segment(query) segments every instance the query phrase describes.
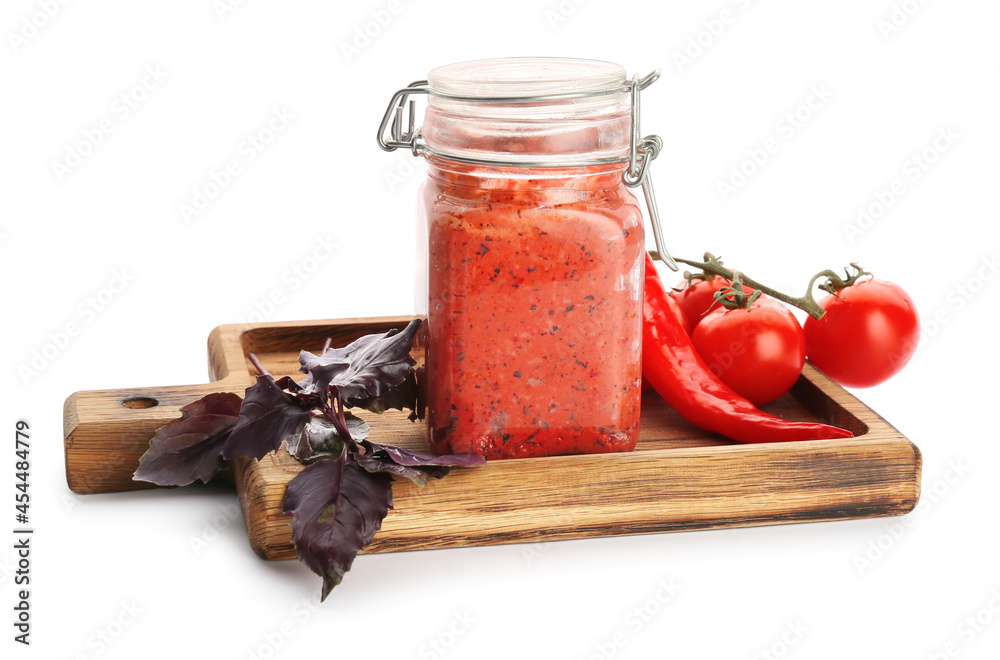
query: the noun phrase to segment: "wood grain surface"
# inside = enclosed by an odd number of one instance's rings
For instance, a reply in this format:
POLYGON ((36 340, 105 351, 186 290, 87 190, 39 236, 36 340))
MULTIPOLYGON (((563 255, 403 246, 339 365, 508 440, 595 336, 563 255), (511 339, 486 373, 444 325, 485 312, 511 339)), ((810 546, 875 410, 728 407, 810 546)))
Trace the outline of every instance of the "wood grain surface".
MULTIPOLYGON (((690 425, 651 391, 643 396, 640 442, 632 453, 493 461, 480 468, 453 470, 449 476, 422 488, 399 478, 394 484, 394 507, 366 552, 380 552, 850 518, 897 515, 911 511, 919 499, 921 462, 919 449, 873 411, 808 364, 792 392, 764 409, 789 420, 819 420, 852 430, 856 438, 743 446, 690 425)), ((152 487, 130 479, 156 428, 179 416, 178 408, 210 392, 231 391, 241 395, 253 381, 252 352, 274 376, 297 374, 299 349, 318 351, 329 336, 339 346, 363 335, 403 326, 411 317, 398 317, 219 326, 210 334, 208 346, 211 383, 188 386, 78 392, 67 398, 64 411, 66 470, 69 487, 77 493, 105 493, 152 487)), ((281 512, 286 484, 302 467, 282 449, 260 461, 237 460, 232 471, 253 549, 266 560, 295 557, 288 517, 281 512)), ((427 449, 423 426, 394 411, 378 415, 360 412, 372 425, 372 440, 418 449, 427 449)))

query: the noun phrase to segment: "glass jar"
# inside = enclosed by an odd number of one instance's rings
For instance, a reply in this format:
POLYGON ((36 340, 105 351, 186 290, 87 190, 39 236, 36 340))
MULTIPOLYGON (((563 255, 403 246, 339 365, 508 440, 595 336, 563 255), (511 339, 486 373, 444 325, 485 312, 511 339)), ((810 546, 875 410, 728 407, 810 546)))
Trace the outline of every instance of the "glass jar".
MULTIPOLYGON (((418 312, 426 315, 426 402, 429 445, 436 453, 478 452, 491 459, 633 450, 638 438, 640 413, 642 287, 645 248, 641 210, 625 182, 641 183, 635 153, 637 78, 630 88, 620 65, 586 60, 518 58, 463 63, 434 69, 428 78, 405 89, 429 95, 422 129, 413 129, 413 105, 405 135, 400 110, 394 119, 393 138, 425 157, 430 168, 417 205, 423 244, 419 247, 418 312)), ((397 94, 386 115, 407 100, 397 94)), ((638 155, 643 173, 650 152, 638 155)))

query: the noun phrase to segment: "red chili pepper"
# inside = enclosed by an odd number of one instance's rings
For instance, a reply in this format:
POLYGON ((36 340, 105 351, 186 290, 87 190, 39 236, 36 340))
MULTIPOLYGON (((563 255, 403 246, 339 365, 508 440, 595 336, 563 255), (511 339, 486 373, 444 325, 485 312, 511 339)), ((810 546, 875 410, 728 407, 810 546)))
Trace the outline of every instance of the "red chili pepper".
POLYGON ((642 366, 644 376, 658 393, 682 416, 703 429, 719 433, 739 442, 751 443, 853 437, 851 431, 819 423, 790 422, 761 411, 716 378, 695 350, 691 341, 672 309, 678 303, 670 297, 661 281, 651 258, 647 253, 644 286, 642 366))

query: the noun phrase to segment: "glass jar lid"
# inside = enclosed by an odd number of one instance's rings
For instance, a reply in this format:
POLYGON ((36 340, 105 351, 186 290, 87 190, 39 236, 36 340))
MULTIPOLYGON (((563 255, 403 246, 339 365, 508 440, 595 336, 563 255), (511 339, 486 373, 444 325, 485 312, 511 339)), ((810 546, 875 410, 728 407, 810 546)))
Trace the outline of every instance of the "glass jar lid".
POLYGON ((575 94, 586 95, 616 93, 624 95, 626 75, 625 69, 619 65, 605 61, 565 58, 525 57, 480 60, 446 65, 432 70, 428 76, 428 82, 432 95, 486 100, 492 98, 530 98, 554 95, 567 96, 575 94))

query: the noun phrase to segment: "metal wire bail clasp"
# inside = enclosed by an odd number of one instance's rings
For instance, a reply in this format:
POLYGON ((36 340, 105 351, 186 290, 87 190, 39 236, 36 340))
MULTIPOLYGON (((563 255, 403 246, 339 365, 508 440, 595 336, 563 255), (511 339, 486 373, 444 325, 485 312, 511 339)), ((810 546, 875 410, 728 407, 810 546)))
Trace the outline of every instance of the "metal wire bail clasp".
POLYGON ((649 214, 655 242, 659 257, 671 270, 678 271, 679 267, 667 251, 652 182, 649 176, 649 165, 659 154, 662 149, 662 141, 659 136, 651 135, 639 139, 640 113, 640 92, 661 77, 658 69, 640 79, 637 74, 633 76, 630 87, 631 99, 631 127, 629 165, 623 176, 624 185, 634 188, 641 185, 649 214))
POLYGON ((425 95, 429 93, 428 81, 420 80, 412 83, 408 86, 396 92, 389 103, 380 125, 377 138, 379 146, 385 151, 390 152, 402 147, 409 148, 415 156, 420 153, 422 144, 419 140, 419 129, 415 125, 415 101, 409 97, 413 95, 425 95), (404 131, 403 124, 403 109, 408 104, 408 120, 404 131), (390 139, 386 139, 386 130, 392 121, 390 139))

